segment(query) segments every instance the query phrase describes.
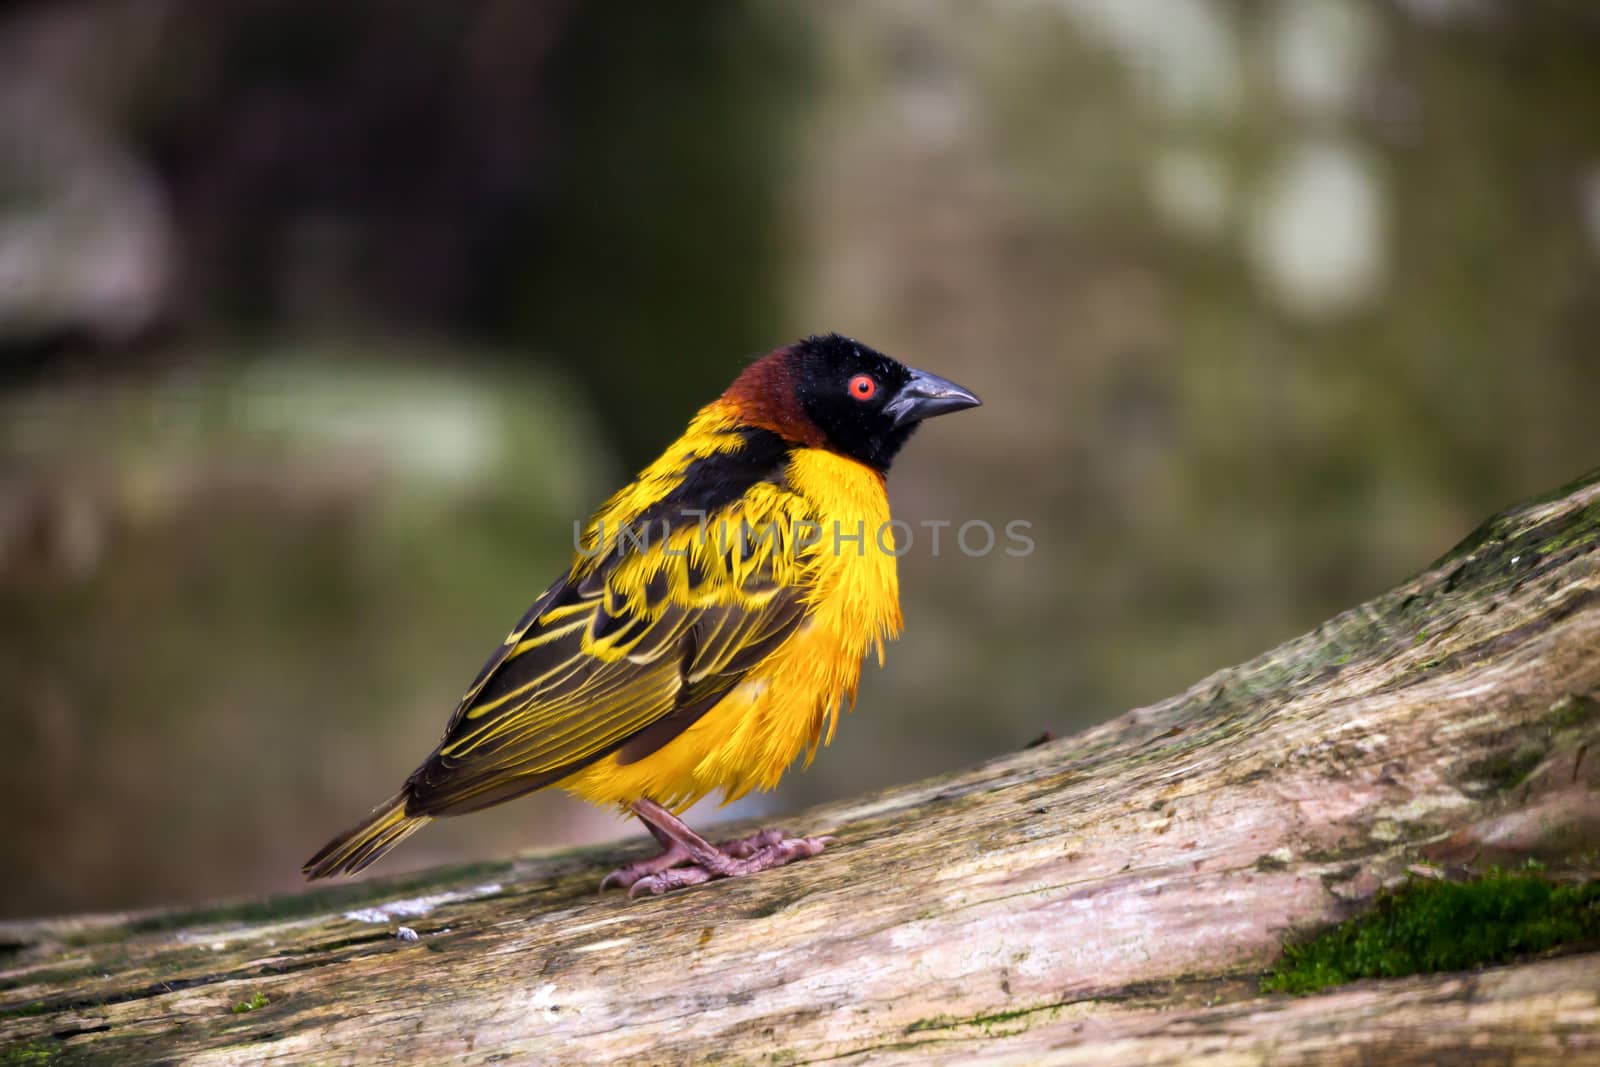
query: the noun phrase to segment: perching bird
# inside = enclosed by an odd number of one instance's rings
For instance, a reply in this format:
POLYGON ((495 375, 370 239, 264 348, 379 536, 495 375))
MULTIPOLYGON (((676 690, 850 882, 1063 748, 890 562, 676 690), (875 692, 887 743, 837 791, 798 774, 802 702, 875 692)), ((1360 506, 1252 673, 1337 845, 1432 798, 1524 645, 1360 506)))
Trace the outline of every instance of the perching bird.
POLYGON ((775 786, 787 766, 831 740, 841 702, 854 699, 863 657, 901 631, 895 549, 884 477, 897 453, 922 419, 979 405, 977 396, 947 380, 913 369, 850 339, 831 334, 785 346, 750 364, 726 391, 696 414, 683 435, 590 518, 575 559, 493 653, 459 703, 437 748, 369 819, 326 844, 303 868, 310 878, 360 871, 434 817, 468 813, 553 785, 595 803, 633 811, 663 847, 662 855, 612 872, 602 883, 653 893, 766 869, 821 852, 831 838, 788 838, 774 829, 717 846, 697 835, 675 815, 716 789, 728 800, 775 786))

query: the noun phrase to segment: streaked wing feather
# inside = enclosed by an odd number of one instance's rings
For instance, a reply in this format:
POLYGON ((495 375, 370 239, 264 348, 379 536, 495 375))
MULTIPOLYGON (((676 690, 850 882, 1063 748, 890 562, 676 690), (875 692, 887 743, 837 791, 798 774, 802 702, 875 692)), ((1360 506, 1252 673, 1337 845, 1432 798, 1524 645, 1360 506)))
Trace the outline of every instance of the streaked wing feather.
MULTIPOLYGON (((465 697, 436 753, 409 779, 411 813, 450 814, 473 810, 559 780, 615 751, 630 762, 652 753, 698 719, 799 627, 806 613, 806 588, 775 586, 768 566, 751 573, 740 588, 725 590, 729 603, 706 602, 703 592, 692 605, 670 598, 670 588, 689 589, 689 573, 677 582, 648 582, 632 604, 616 590, 615 574, 627 556, 619 556, 599 566, 609 577, 559 582, 541 598, 542 611, 525 617, 465 697)), ((691 568, 689 557, 671 558, 661 565, 691 568)))
POLYGON ((679 693, 675 710, 628 738, 616 752, 620 763, 638 762, 672 740, 712 709, 743 676, 779 647, 802 624, 808 607, 802 595, 786 595, 768 602, 767 609, 758 614, 741 613, 736 625, 728 625, 729 619, 703 619, 696 626, 711 625, 728 637, 713 648, 704 648, 686 664, 684 689, 679 693))

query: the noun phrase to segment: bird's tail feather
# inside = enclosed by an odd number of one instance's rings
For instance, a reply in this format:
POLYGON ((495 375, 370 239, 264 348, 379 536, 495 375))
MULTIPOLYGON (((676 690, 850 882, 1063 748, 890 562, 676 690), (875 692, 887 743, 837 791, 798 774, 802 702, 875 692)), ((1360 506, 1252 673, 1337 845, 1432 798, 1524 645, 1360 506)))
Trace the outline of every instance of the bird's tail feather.
POLYGON ((355 874, 371 864, 432 819, 427 815, 407 815, 406 810, 407 795, 402 792, 374 810, 362 823, 337 836, 306 862, 302 869, 309 879, 317 879, 339 874, 355 874))

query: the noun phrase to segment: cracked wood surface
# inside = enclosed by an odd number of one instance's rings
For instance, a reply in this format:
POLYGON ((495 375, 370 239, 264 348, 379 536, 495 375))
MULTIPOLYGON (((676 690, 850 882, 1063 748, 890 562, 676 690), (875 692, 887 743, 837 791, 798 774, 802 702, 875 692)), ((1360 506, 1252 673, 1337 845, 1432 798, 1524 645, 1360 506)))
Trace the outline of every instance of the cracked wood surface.
POLYGON ((1284 939, 1345 917, 1418 866, 1455 873, 1539 857, 1557 877, 1595 877, 1600 830, 1600 470, 1566 489, 1497 517, 1412 581, 1254 660, 1102 726, 956 775, 794 815, 786 826, 842 839, 823 856, 758 876, 639 901, 594 893, 605 869, 648 851, 642 841, 348 886, 199 912, 0 924, 0 1062, 369 1063, 816 1061, 869 1062, 940 1058, 956 1062, 1442 1062, 1457 1057, 1537 1063, 1600 1053, 1600 953, 1579 953, 1476 972, 1358 984, 1300 1000, 1256 994, 1255 977, 1277 959, 1284 939))

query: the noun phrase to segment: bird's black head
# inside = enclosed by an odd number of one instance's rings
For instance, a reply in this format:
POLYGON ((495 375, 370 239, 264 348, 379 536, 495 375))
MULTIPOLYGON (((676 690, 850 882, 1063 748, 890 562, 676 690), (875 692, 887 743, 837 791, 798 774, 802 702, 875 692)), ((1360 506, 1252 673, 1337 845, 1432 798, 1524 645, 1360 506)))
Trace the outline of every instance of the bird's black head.
POLYGON ((867 346, 837 334, 810 337, 779 350, 752 365, 725 395, 745 409, 761 413, 760 421, 791 439, 836 451, 885 473, 901 447, 923 419, 979 405, 978 397, 954 383, 907 366, 867 346))

